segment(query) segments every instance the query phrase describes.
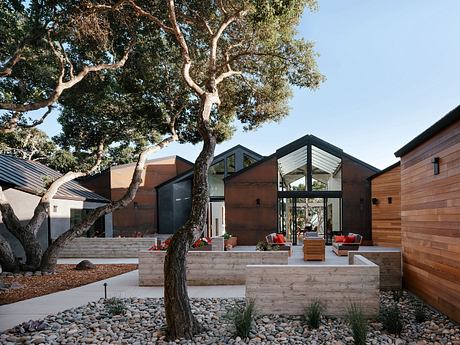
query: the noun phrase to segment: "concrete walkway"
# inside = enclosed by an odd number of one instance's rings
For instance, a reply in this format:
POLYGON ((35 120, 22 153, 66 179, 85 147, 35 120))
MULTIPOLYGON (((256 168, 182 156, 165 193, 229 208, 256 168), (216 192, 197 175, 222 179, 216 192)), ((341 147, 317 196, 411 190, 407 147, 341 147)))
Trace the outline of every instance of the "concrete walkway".
MULTIPOLYGON (((156 298, 163 297, 163 287, 138 287, 138 271, 136 270, 111 278, 72 289, 51 294, 6 305, 0 307, 0 332, 26 321, 44 318, 48 315, 86 304, 104 297, 104 290, 103 283, 107 282, 108 297, 154 297, 156 298)), ((192 286, 188 288, 189 296, 193 298, 218 298, 241 297, 245 296, 245 285, 237 285, 235 286, 192 286)))

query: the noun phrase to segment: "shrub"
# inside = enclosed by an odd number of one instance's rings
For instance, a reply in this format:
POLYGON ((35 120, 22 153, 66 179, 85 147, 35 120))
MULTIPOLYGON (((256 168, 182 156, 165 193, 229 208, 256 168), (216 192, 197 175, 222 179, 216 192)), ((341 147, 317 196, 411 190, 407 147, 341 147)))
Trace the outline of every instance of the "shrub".
POLYGON ((226 232, 223 236, 225 241, 226 240, 227 240, 231 238, 233 236, 231 234, 227 233, 226 232))
POLYGON ((233 326, 235 331, 235 335, 246 339, 249 335, 253 325, 254 315, 255 314, 254 307, 254 301, 250 300, 246 304, 245 306, 236 306, 233 308, 228 310, 226 316, 231 322, 233 326))
POLYGON ((314 328, 318 328, 320 323, 321 318, 321 314, 322 314, 324 309, 320 301, 316 300, 317 301, 314 301, 306 308, 304 316, 305 320, 309 326, 309 327, 314 328))
POLYGON ((126 307, 124 303, 121 299, 114 297, 105 300, 105 307, 108 312, 112 315, 120 315, 125 313, 126 309, 126 307))
POLYGON ((355 345, 365 345, 367 336, 367 321, 362 311, 361 307, 353 303, 348 307, 347 314, 347 320, 350 325, 355 345))
POLYGON ((393 334, 400 334, 403 328, 403 324, 401 314, 398 306, 396 304, 389 307, 385 307, 381 308, 379 319, 382 324, 384 329, 393 334))
POLYGON ((257 243, 256 247, 256 251, 274 251, 279 250, 279 246, 270 244, 265 241, 261 241, 257 243))
POLYGON ((422 302, 418 302, 415 307, 414 312, 415 319, 417 323, 421 323, 427 321, 428 317, 426 313, 426 309, 423 303, 422 302))

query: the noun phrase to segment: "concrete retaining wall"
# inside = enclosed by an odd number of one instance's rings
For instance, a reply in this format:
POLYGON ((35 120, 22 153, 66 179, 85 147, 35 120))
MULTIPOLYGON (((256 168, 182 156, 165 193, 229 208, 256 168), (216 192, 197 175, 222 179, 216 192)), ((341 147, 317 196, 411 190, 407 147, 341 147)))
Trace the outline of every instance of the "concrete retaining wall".
POLYGON ((379 267, 367 259, 359 255, 355 255, 353 259, 353 265, 298 265, 294 266, 268 265, 251 265, 247 267, 246 292, 246 298, 254 300, 256 311, 261 314, 276 314, 299 315, 303 314, 307 305, 318 299, 325 307, 325 315, 336 317, 342 317, 346 314, 347 308, 351 303, 359 304, 367 317, 377 317, 379 309, 379 267))
POLYGON ((396 290, 402 288, 402 262, 401 251, 383 251, 379 252, 371 251, 352 251, 348 252, 349 264, 352 264, 355 255, 360 255, 365 257, 371 261, 379 266, 380 270, 380 289, 387 290, 396 290))
MULTIPOLYGON (((231 251, 225 252, 219 251, 203 252, 196 251, 188 253, 187 262, 187 279, 188 285, 241 285, 246 283, 246 266, 252 264, 279 265, 282 267, 287 267, 288 261, 288 251, 255 252, 245 252, 231 251)), ((139 286, 160 286, 164 284, 164 274, 163 272, 164 260, 166 253, 163 251, 139 251, 139 286)))
POLYGON ((64 247, 59 256, 61 258, 137 258, 139 250, 146 250, 157 240, 154 238, 82 238, 76 238, 64 247))

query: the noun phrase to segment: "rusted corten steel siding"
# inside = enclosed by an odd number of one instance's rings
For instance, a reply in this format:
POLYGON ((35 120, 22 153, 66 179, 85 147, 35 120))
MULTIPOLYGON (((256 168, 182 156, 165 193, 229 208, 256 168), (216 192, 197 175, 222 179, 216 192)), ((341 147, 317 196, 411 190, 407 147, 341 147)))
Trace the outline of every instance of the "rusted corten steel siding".
MULTIPOLYGON (((134 201, 124 208, 118 210, 113 213, 113 221, 114 237, 119 236, 133 236, 136 232, 140 232, 144 234, 152 234, 158 232, 157 215, 157 196, 155 188, 158 185, 192 168, 192 165, 180 159, 173 157, 167 157, 167 158, 147 164, 143 177, 143 181, 136 194, 134 201)), ((109 179, 103 174, 98 175, 91 180, 84 183, 88 188, 98 186, 105 186, 108 179, 111 183, 105 188, 109 189, 111 200, 117 200, 121 198, 128 189, 135 168, 135 164, 128 164, 110 168, 110 177, 109 179)))
POLYGON ((270 233, 277 231, 277 178, 278 174, 276 157, 270 159, 253 167, 245 172, 226 181, 225 186, 226 232, 238 237, 238 244, 245 245, 254 245, 270 233), (257 199, 261 201, 257 205, 257 199))
POLYGON ((343 157, 342 164, 342 231, 346 234, 350 232, 361 234, 366 241, 370 242, 371 238, 371 210, 370 183, 367 179, 376 172, 363 165, 347 157, 343 157))

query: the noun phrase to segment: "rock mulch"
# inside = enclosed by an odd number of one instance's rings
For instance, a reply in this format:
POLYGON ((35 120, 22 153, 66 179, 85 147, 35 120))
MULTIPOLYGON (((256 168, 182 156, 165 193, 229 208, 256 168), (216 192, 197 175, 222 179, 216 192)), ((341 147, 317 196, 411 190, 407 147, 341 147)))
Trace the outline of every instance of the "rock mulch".
POLYGON ((112 277, 137 269, 137 264, 100 264, 96 265, 95 269, 79 271, 75 269, 75 265, 63 264, 59 264, 56 271, 52 274, 44 272, 26 272, 21 274, 17 273, 14 274, 5 272, 0 277, 0 305, 7 304, 59 291, 73 288, 112 277))
MULTIPOLYGON (((120 315, 111 315, 109 309, 102 300, 49 316, 42 322, 33 322, 17 327, 0 335, 0 343, 51 344, 167 344, 164 332, 164 308, 162 299, 148 299, 132 298, 124 299, 125 307, 124 313, 120 315)), ((320 328, 315 330, 309 330, 300 317, 289 317, 272 315, 256 317, 255 326, 249 339, 242 339, 235 336, 225 316, 227 309, 244 303, 244 299, 192 299, 192 309, 198 320, 207 329, 190 341, 178 339, 170 344, 309 344, 314 345, 325 344, 338 345, 353 344, 353 339, 347 323, 341 319, 323 318, 320 328)), ((460 327, 452 322, 446 317, 433 310, 427 310, 428 321, 419 324, 415 322, 413 314, 414 302, 413 297, 405 293, 400 301, 395 303, 391 293, 383 292, 381 296, 382 305, 389 305, 399 303, 405 325, 401 336, 391 335, 382 330, 382 325, 375 320, 369 322, 368 344, 377 344, 420 345, 425 344, 460 345, 460 327)))

